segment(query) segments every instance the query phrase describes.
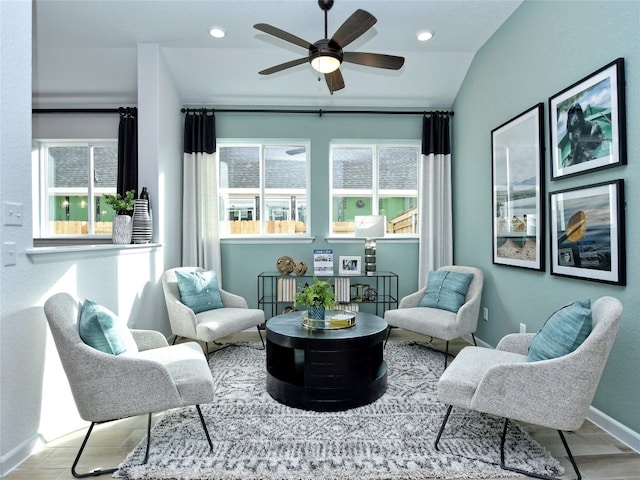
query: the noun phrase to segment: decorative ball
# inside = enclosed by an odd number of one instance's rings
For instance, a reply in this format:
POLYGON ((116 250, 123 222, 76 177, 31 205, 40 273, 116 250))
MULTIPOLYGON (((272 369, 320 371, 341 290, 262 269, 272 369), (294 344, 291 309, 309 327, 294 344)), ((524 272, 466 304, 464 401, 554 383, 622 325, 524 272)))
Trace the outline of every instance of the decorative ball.
POLYGON ((281 275, 289 275, 293 271, 295 263, 293 259, 289 256, 282 256, 277 260, 276 267, 278 271, 281 275))
POLYGON ((308 267, 306 263, 302 261, 297 261, 299 262, 296 262, 293 270, 296 274, 296 275, 300 276, 304 275, 307 271, 308 267))

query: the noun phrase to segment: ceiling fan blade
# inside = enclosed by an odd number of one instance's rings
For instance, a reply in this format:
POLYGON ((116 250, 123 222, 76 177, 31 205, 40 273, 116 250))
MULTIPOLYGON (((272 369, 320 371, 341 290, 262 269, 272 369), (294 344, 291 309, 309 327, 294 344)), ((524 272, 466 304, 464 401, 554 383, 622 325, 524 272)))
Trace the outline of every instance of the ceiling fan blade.
POLYGON ((351 63, 358 64, 370 67, 381 68, 393 70, 399 70, 403 65, 405 60, 404 57, 395 56, 383 54, 360 52, 343 52, 343 61, 351 63))
POLYGON ((326 82, 331 94, 335 91, 343 89, 345 86, 344 80, 341 73, 339 69, 338 69, 333 72, 324 75, 326 82))
POLYGON ((365 10, 358 9, 340 26, 331 39, 335 42, 342 48, 349 44, 362 35, 374 25, 378 21, 375 17, 365 10))
POLYGON ((263 70, 257 73, 261 75, 267 75, 275 73, 283 70, 289 68, 308 62, 308 57, 304 57, 298 59, 283 63, 263 70))
POLYGON ((299 46, 306 49, 308 49, 313 45, 307 41, 285 31, 267 24, 260 23, 254 25, 254 28, 263 32, 281 39, 299 46))

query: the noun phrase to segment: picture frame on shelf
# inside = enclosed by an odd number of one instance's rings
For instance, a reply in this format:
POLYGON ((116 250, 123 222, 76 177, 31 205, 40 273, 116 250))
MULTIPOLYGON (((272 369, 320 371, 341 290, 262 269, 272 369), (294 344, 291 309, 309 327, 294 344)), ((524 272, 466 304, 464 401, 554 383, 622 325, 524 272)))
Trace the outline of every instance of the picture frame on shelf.
POLYGON ((493 263, 542 271, 545 269, 544 254, 544 142, 544 103, 539 103, 491 131, 492 155, 492 201, 493 263))
POLYGON ((592 171, 626 164, 626 120, 624 58, 619 58, 549 98, 549 110, 551 181, 592 171))
POLYGON ((624 214, 624 181, 620 179, 592 185, 577 187, 549 193, 551 274, 619 285, 626 285, 625 225, 624 214))
POLYGON ((339 256, 339 276, 352 275, 361 275, 361 256, 339 256))

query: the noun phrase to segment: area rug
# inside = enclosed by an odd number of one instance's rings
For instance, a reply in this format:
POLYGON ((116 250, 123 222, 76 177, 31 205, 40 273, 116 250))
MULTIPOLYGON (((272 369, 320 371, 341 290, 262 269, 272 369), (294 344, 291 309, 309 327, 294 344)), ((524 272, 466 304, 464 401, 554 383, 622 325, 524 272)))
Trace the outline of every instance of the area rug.
MULTIPOLYGON (((400 479, 413 480, 437 478, 456 479, 514 477, 513 473, 505 472, 497 466, 447 453, 452 452, 494 463, 499 462, 499 446, 503 420, 454 408, 440 445, 443 452, 435 450, 433 444, 446 409, 436 398, 437 381, 442 372, 443 356, 416 343, 390 343, 384 353, 388 366, 388 390, 382 397, 370 405, 336 413, 306 411, 285 406, 273 400, 265 390, 265 351, 252 344, 241 344, 225 348, 212 355, 209 362, 215 382, 215 402, 201 406, 213 440, 214 450, 210 453, 195 407, 167 411, 153 428, 150 456, 147 465, 141 465, 147 440, 142 441, 121 464, 115 476, 130 479, 221 480, 393 480, 400 479)), ((505 452, 509 465, 552 475, 562 474, 562 467, 544 448, 530 438, 521 427, 511 423, 505 452)))

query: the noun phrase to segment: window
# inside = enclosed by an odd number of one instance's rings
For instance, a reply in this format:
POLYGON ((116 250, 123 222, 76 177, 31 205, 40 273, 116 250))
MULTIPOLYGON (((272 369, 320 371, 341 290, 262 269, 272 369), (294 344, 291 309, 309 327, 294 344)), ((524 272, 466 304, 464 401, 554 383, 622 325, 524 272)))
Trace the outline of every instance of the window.
POLYGON ((115 212, 104 201, 104 194, 112 194, 116 193, 117 173, 117 141, 88 142, 84 141, 44 142, 37 142, 38 148, 36 153, 38 166, 37 201, 38 210, 36 236, 49 238, 101 236, 111 237, 111 221, 115 212))
POLYGON ((386 234, 418 234, 418 188, 420 148, 418 144, 346 144, 332 143, 330 150, 331 160, 331 235, 354 234, 354 216, 359 215, 385 215, 387 220, 386 234))
POLYGON ((300 143, 260 142, 232 143, 219 140, 217 150, 219 165, 219 216, 221 237, 232 237, 246 235, 308 235, 308 159, 309 143, 300 143))

